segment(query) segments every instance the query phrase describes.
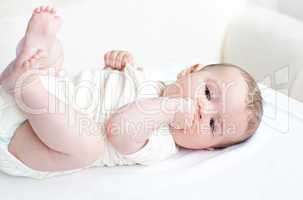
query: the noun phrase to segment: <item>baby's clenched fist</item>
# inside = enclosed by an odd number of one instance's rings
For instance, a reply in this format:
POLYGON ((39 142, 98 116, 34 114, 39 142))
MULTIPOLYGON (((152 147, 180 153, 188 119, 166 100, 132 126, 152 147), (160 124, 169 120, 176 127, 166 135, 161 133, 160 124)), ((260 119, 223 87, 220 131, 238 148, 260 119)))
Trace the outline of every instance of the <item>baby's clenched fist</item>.
POLYGON ((133 57, 129 52, 125 51, 113 50, 114 51, 110 51, 105 54, 104 57, 105 68, 109 67, 113 69, 115 69, 121 71, 124 69, 127 63, 131 65, 134 65, 134 61, 133 57))

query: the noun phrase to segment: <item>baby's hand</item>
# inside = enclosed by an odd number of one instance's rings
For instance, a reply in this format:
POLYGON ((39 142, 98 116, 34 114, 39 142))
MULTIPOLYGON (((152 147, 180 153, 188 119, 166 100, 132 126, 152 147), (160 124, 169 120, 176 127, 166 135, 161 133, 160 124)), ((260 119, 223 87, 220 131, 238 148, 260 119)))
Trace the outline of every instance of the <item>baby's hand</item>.
POLYGON ((133 57, 129 52, 125 51, 108 51, 104 56, 104 58, 105 68, 109 67, 113 69, 121 71, 125 68, 126 64, 127 63, 131 65, 134 65, 134 61, 133 57))

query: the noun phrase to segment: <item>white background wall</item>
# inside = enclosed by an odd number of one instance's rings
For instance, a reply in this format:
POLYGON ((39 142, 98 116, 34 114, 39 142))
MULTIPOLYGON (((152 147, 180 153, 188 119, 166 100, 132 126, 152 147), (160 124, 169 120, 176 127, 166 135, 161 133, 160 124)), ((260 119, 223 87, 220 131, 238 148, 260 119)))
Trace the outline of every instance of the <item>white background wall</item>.
MULTIPOLYGON (((303 21, 303 0, 248 0, 249 2, 271 9, 273 9, 286 14, 297 18, 303 21)), ((28 10, 32 9, 32 7, 42 4, 48 4, 50 3, 59 6, 59 5, 68 4, 74 4, 73 0, 38 0, 40 1, 34 0, 27 0, 26 3, 21 3, 22 5, 20 6, 20 1, 18 0, 0 0, 0 17, 3 16, 8 16, 13 15, 28 8, 28 10)), ((82 1, 84 0, 77 0, 77 2, 82 1)), ((226 0, 221 0, 224 1, 226 0)))
POLYGON ((251 3, 255 4, 268 8, 276 10, 280 12, 296 18, 303 21, 303 1, 301 0, 250 0, 251 3))
POLYGON ((303 1, 301 0, 278 0, 278 8, 280 12, 285 13, 289 15, 293 16, 303 21, 303 1))
POLYGON ((249 3, 250 1, 253 5, 254 4, 264 7, 272 9, 277 9, 277 7, 278 1, 282 1, 280 0, 249 0, 249 3))

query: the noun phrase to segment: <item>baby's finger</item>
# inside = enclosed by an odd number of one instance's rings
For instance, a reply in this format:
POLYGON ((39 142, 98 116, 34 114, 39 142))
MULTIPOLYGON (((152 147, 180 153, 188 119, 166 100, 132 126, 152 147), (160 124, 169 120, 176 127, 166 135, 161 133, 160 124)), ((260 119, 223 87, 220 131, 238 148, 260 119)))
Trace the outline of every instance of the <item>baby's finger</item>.
POLYGON ((187 68, 183 70, 179 73, 177 77, 180 78, 184 76, 185 76, 191 72, 191 67, 187 68))
POLYGON ((104 61, 105 67, 109 67, 109 62, 110 64, 109 59, 110 54, 108 51, 104 56, 104 61))
POLYGON ((191 68, 187 68, 184 72, 183 70, 183 75, 187 75, 191 73, 192 72, 192 68, 190 67, 191 68))
POLYGON ((122 69, 123 65, 122 67, 123 61, 123 57, 124 59, 125 52, 121 51, 120 50, 117 54, 115 61, 115 62, 114 66, 119 69, 122 69))
POLYGON ((115 60, 117 55, 117 51, 111 51, 109 57, 109 66, 115 68, 116 68, 115 64, 115 60))
POLYGON ((125 67, 128 62, 128 55, 126 52, 123 56, 122 63, 121 64, 123 69, 125 67))

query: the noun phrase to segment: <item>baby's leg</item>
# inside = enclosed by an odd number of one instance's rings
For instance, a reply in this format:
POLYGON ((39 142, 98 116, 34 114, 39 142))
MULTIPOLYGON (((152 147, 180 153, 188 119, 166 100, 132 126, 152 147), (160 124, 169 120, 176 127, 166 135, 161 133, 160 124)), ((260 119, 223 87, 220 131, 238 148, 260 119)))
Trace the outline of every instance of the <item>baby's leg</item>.
MULTIPOLYGON (((20 95, 16 95, 15 99, 27 106, 22 108, 22 104, 19 104, 19 108, 23 111, 33 130, 41 141, 52 150, 69 156, 78 161, 79 166, 77 167, 88 165, 102 155, 104 146, 101 127, 89 116, 77 111, 71 106, 65 104, 49 93, 44 87, 40 81, 40 79, 33 79, 35 80, 23 87, 20 95), (66 112, 55 111, 49 112, 49 107, 52 103, 50 102, 55 102, 58 107, 63 108, 64 106, 66 112), (39 110, 39 113, 32 112, 32 110, 37 111, 39 110), (85 129, 81 128, 85 126, 85 129)), ((20 158, 21 154, 16 154, 20 158)))
MULTIPOLYGON (((82 167, 88 165, 102 155, 104 146, 100 128, 91 118, 74 110, 72 107, 65 105, 53 96, 49 94, 47 90, 43 87, 37 74, 31 76, 30 82, 16 86, 16 81, 27 71, 32 69, 44 56, 46 60, 48 52, 42 50, 37 50, 34 54, 29 54, 32 50, 41 47, 47 46, 50 40, 54 41, 51 37, 54 35, 48 32, 48 28, 53 28, 53 24, 45 27, 45 23, 41 23, 39 19, 44 20, 46 18, 40 10, 39 15, 34 13, 35 17, 31 17, 37 22, 29 25, 22 50, 15 60, 10 64, 9 69, 2 80, 2 84, 6 90, 10 90, 16 88, 20 88, 19 92, 13 91, 9 91, 14 95, 19 107, 23 112, 27 118, 31 129, 25 129, 29 132, 32 130, 43 144, 52 152, 52 159, 54 163, 60 160, 63 162, 61 166, 55 164, 53 169, 48 163, 41 160, 38 161, 39 165, 35 165, 36 168, 48 170, 60 170, 63 165, 66 169, 82 167), (66 107, 68 111, 67 113, 54 112, 50 113, 48 109, 50 101, 55 101, 66 107), (44 110, 42 113, 34 113, 22 106, 20 102, 27 106, 27 108, 44 110), (81 130, 81 123, 84 121, 91 125, 84 130, 81 130), (70 124, 70 119, 75 119, 73 124, 70 124), (45 45, 43 38, 45 38, 45 45), (64 157, 69 158, 65 160, 64 157)), ((21 160, 27 160, 26 163, 34 163, 38 159, 29 152, 17 145, 10 150, 21 160)), ((18 145, 18 130, 12 142, 18 145)), ((45 157, 51 157, 48 153, 45 157)), ((50 17, 49 13, 45 13, 50 17)))
MULTIPOLYGON (((45 171, 60 171, 74 169, 83 167, 88 165, 94 161, 94 159, 88 160, 84 154, 82 159, 77 156, 73 156, 56 151, 52 149, 45 145, 37 135, 33 129, 28 121, 27 121, 18 128, 15 133, 10 143, 8 148, 11 153, 17 158, 31 168, 36 170, 45 171)), ((70 143, 65 145, 71 145, 70 143)))
POLYGON ((39 50, 43 50, 44 55, 40 55, 40 59, 38 60, 37 65, 41 69, 54 69, 54 73, 61 69, 63 61, 63 51, 60 43, 56 37, 56 34, 59 28, 60 24, 60 18, 56 14, 54 9, 49 7, 44 6, 35 9, 31 18, 28 24, 26 32, 24 37, 19 43, 18 47, 17 56, 6 68, 1 74, 0 79, 0 84, 8 89, 13 89, 16 81, 21 74, 24 73, 24 69, 20 67, 18 72, 14 67, 17 66, 22 66, 27 59, 29 63, 30 62, 29 58, 33 55, 39 50), (15 72, 14 76, 10 76, 12 70, 15 72))
MULTIPOLYGON (((24 114, 28 120, 29 124, 22 129, 17 130, 11 144, 11 152, 22 161, 34 169, 52 171, 72 169, 83 167, 88 165, 102 156, 104 144, 101 127, 89 116, 76 111, 71 106, 66 105, 54 96, 49 93, 44 87, 39 78, 33 78, 31 82, 21 86, 19 93, 15 92, 15 99, 19 108, 24 114), (66 112, 54 111, 49 112, 49 106, 56 102, 56 106, 63 108, 64 106, 66 112), (32 153, 38 150, 37 156, 32 156, 32 153), (41 144, 45 144, 44 148, 41 148, 41 144), (37 137, 33 136, 34 132, 37 137), (45 156, 45 160, 41 159, 45 156)), ((35 65, 35 59, 31 58, 31 63, 35 65)))

